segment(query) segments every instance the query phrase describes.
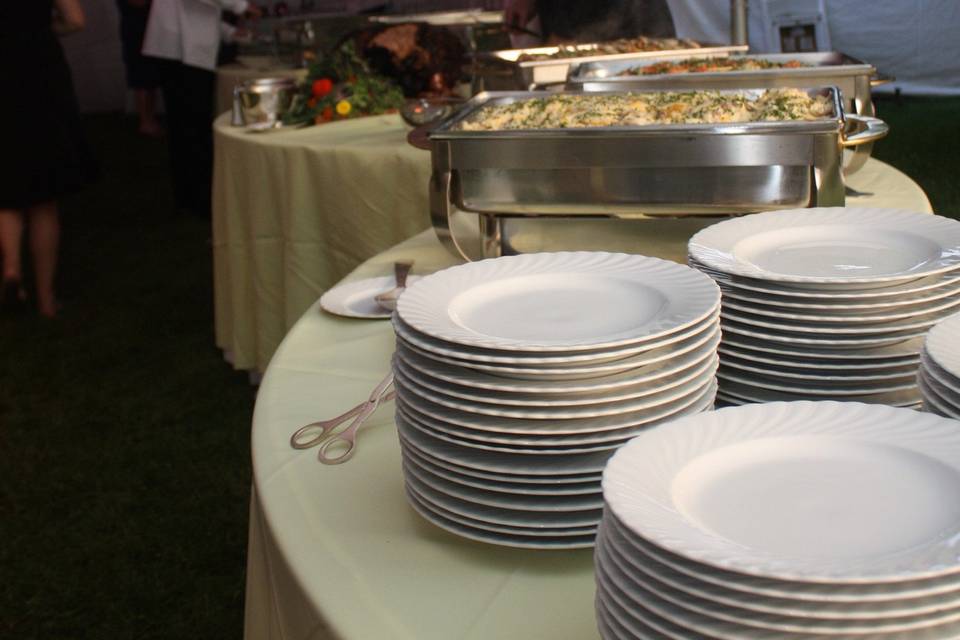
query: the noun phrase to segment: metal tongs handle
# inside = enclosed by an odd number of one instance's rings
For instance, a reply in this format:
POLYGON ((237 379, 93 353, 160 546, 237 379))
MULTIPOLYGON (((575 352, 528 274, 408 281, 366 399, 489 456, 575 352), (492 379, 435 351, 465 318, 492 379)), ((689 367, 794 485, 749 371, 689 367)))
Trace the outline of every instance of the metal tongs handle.
POLYGON ((310 448, 319 444, 318 459, 325 464, 339 464, 347 461, 353 456, 356 446, 356 434, 358 430, 383 401, 389 401, 395 397, 395 391, 389 389, 393 382, 393 375, 391 371, 373 390, 367 400, 334 418, 310 423, 295 431, 290 440, 291 447, 298 450, 310 448), (328 455, 328 451, 336 444, 346 443, 347 449, 337 456, 328 455), (341 432, 333 433, 339 426, 353 417, 349 426, 341 432))

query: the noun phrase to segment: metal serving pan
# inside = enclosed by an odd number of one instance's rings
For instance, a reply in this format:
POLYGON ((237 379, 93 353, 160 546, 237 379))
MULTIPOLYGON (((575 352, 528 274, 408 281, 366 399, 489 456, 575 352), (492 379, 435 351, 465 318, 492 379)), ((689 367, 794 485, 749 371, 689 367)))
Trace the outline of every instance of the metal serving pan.
POLYGON ((493 84, 506 78, 509 85, 504 88, 527 90, 567 82, 569 69, 583 64, 601 61, 633 61, 636 65, 639 61, 669 57, 713 56, 747 52, 747 45, 719 45, 709 44, 701 47, 613 54, 600 54, 594 53, 603 43, 573 45, 584 54, 576 57, 567 57, 538 60, 520 60, 524 55, 552 55, 560 52, 561 46, 551 46, 483 52, 476 57, 477 73, 487 84, 493 84))
MULTIPOLYGON (((589 92, 664 89, 690 90, 697 89, 728 89, 825 86, 836 86, 840 91, 846 113, 875 116, 871 93, 872 86, 888 82, 888 78, 879 78, 874 66, 839 52, 814 52, 808 53, 746 55, 742 58, 782 62, 797 61, 810 66, 746 71, 707 72, 625 76, 618 75, 632 68, 660 62, 679 62, 674 56, 647 59, 642 61, 597 61, 581 64, 571 70, 566 86, 568 90, 589 92)), ((872 144, 859 146, 845 164, 844 173, 849 175, 862 168, 872 153, 872 144)), ((693 55, 684 58, 699 58, 708 56, 693 55)))
MULTIPOLYGON (((429 136, 432 160, 430 195, 432 221, 439 237, 455 254, 470 259, 450 230, 450 218, 457 210, 479 214, 483 257, 491 257, 511 249, 505 244, 504 221, 515 217, 576 216, 627 218, 739 214, 783 208, 844 205, 844 187, 841 174, 841 149, 870 142, 886 135, 887 125, 876 118, 845 114, 837 88, 807 88, 809 95, 828 95, 835 115, 811 121, 598 127, 529 130, 459 131, 457 125, 488 105, 556 94, 541 92, 491 92, 478 94, 457 114, 434 129, 429 136)), ((723 90, 732 94, 756 94, 764 90, 723 90)))

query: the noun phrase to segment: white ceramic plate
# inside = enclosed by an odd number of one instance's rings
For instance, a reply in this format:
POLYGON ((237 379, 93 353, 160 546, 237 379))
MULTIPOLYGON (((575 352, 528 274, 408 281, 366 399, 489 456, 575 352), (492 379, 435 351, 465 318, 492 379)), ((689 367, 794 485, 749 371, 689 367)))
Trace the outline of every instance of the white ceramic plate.
POLYGON ((785 600, 827 612, 840 607, 852 615, 870 609, 915 612, 939 610, 960 600, 960 574, 920 580, 865 584, 840 584, 790 581, 758 577, 711 567, 671 553, 642 540, 623 526, 610 511, 606 509, 600 528, 600 536, 606 541, 616 544, 632 557, 658 563, 676 575, 737 593, 740 599, 749 600, 761 597, 785 600))
POLYGON ((883 298, 851 295, 842 297, 832 294, 819 295, 814 291, 803 291, 804 296, 794 296, 792 291, 782 293, 740 286, 739 282, 715 279, 720 284, 723 300, 735 299, 755 305, 763 305, 779 308, 805 311, 814 310, 829 312, 838 312, 842 310, 874 312, 896 310, 930 304, 948 297, 957 295, 960 290, 960 278, 956 270, 947 274, 929 277, 935 282, 925 289, 915 292, 889 292, 885 289, 869 289, 871 294, 881 291, 886 292, 883 298))
POLYGON ((688 265, 708 275, 720 286, 723 293, 740 293, 747 292, 791 300, 798 303, 845 304, 886 304, 902 300, 908 300, 912 296, 941 294, 945 291, 954 292, 960 279, 960 269, 955 268, 948 271, 903 282, 885 283, 862 288, 858 285, 839 286, 835 285, 825 288, 820 285, 798 284, 732 275, 714 270, 692 258, 688 258, 688 265))
POLYGON ((404 457, 412 459, 416 464, 447 481, 482 490, 529 495, 575 495, 598 494, 600 490, 599 479, 578 483, 563 482, 559 483, 544 483, 516 482, 511 477, 500 476, 495 479, 462 472, 447 463, 430 458, 418 451, 401 440, 401 452, 404 457))
POLYGON ((598 485, 594 494, 558 494, 536 495, 510 493, 466 486, 460 483, 452 482, 428 470, 412 458, 408 457, 403 460, 405 473, 410 474, 429 488, 472 504, 513 511, 556 513, 587 512, 599 513, 603 506, 603 500, 598 485))
MULTIPOLYGON (((391 317, 392 312, 381 307, 375 302, 374 297, 379 294, 390 290, 397 286, 393 276, 383 276, 355 281, 334 287, 323 294, 320 299, 321 308, 331 314, 347 317, 371 319, 385 319, 391 317)), ((408 276, 408 284, 412 284, 421 277, 418 276, 408 276)))
POLYGON ((867 337, 856 335, 801 333, 765 327, 761 327, 732 320, 727 320, 721 325, 725 340, 727 334, 734 334, 791 345, 806 345, 814 347, 852 349, 851 348, 869 348, 895 345, 925 335, 925 328, 912 329, 867 337))
POLYGON ((693 235, 687 247, 694 259, 712 269, 726 273, 772 281, 822 285, 868 285, 910 280, 950 270, 960 264, 960 222, 935 215, 877 208, 846 207, 784 210, 757 214, 729 220, 711 226, 693 235))
POLYGON ((423 395, 416 394, 402 376, 397 376, 395 382, 398 397, 402 405, 407 405, 439 422, 456 425, 476 431, 494 434, 513 434, 529 436, 594 435, 609 431, 644 425, 670 415, 694 402, 706 392, 714 382, 712 375, 705 377, 668 401, 661 404, 639 406, 635 409, 607 415, 542 419, 492 415, 469 412, 436 401, 423 395))
POLYGON ((620 449, 611 459, 603 475, 604 498, 618 519, 637 535, 671 551, 709 565, 750 574, 790 580, 853 583, 911 580, 960 572, 960 559, 953 549, 953 537, 960 534, 960 432, 953 421, 923 413, 882 406, 842 402, 789 402, 734 407, 683 418, 646 432, 620 449))
POLYGON ((629 375, 642 372, 667 360, 693 352, 702 353, 716 348, 720 338, 719 318, 717 317, 707 329, 679 339, 669 344, 634 355, 607 362, 563 365, 559 366, 488 363, 461 360, 425 350, 407 342, 397 335, 398 350, 405 349, 430 360, 463 369, 467 372, 480 372, 504 379, 542 382, 547 385, 562 381, 567 381, 585 384, 595 384, 620 374, 629 375))
MULTIPOLYGON (((480 389, 434 378, 417 367, 411 366, 401 357, 394 358, 393 365, 406 378, 425 390, 439 395, 448 400, 453 397, 457 408, 468 407, 464 410, 486 413, 490 412, 474 407, 488 405, 501 405, 510 410, 532 407, 540 407, 549 412, 568 410, 574 407, 593 407, 601 404, 594 411, 615 413, 622 402, 635 401, 639 398, 650 396, 662 396, 669 390, 698 379, 709 372, 715 371, 718 357, 708 354, 696 365, 669 375, 658 377, 654 382, 617 389, 586 393, 550 394, 535 392, 480 389)), ((521 411, 516 417, 529 417, 521 411)), ((490 414, 500 415, 499 411, 490 414)))
POLYGON ((756 353, 794 358, 803 358, 812 361, 826 361, 845 366, 849 362, 858 362, 865 365, 871 362, 900 364, 911 361, 918 361, 923 341, 921 336, 887 345, 860 347, 855 346, 849 349, 837 348, 827 348, 817 349, 798 345, 778 344, 767 339, 763 336, 756 337, 734 331, 724 333, 720 349, 731 347, 751 353, 756 353))
POLYGON ((722 359, 726 357, 798 370, 813 370, 828 375, 834 371, 849 373, 857 370, 868 374, 873 372, 882 373, 916 370, 920 362, 919 355, 902 356, 895 359, 858 359, 852 358, 837 360, 828 360, 817 353, 809 353, 790 355, 774 352, 770 353, 725 343, 718 350, 722 359))
POLYGON ((410 426, 403 421, 402 416, 398 416, 397 427, 401 435, 420 450, 428 453, 435 457, 473 470, 511 476, 528 477, 532 483, 538 479, 542 481, 571 481, 578 482, 593 478, 601 473, 613 451, 561 456, 541 456, 479 450, 454 443, 426 434, 410 426))
POLYGON ((403 321, 423 334, 458 344, 490 349, 539 352, 601 349, 647 341, 697 323, 711 314, 719 302, 720 292, 712 280, 691 268, 665 260, 635 255, 599 252, 562 252, 509 256, 454 266, 426 277, 406 290, 396 309, 403 321))
POLYGON ((898 308, 894 311, 869 312, 861 310, 842 309, 828 313, 822 310, 802 311, 791 309, 786 312, 770 306, 747 303, 731 296, 724 296, 722 304, 724 308, 732 311, 770 318, 814 324, 819 323, 848 323, 852 325, 863 323, 884 323, 914 319, 925 319, 927 315, 952 309, 960 305, 960 297, 954 295, 929 304, 898 308))
POLYGON ((953 377, 943 369, 934 363, 925 349, 921 353, 921 366, 919 369, 930 379, 943 387, 943 395, 952 399, 956 398, 958 403, 960 403, 960 380, 953 377))
POLYGON ((800 634, 865 634, 913 631, 960 620, 960 609, 956 608, 930 612, 887 617, 825 617, 821 608, 807 606, 807 610, 773 611, 756 609, 756 598, 746 599, 742 602, 724 592, 720 593, 721 601, 673 585, 648 572, 626 569, 631 566, 626 558, 616 552, 615 547, 602 542, 596 546, 595 556, 598 566, 602 566, 604 574, 621 593, 632 599, 637 590, 653 592, 666 601, 682 609, 718 620, 742 625, 762 632, 767 630, 778 633, 789 632, 800 634))
POLYGON ((721 368, 717 375, 721 385, 728 387, 730 382, 746 386, 807 396, 829 396, 833 399, 840 399, 850 396, 863 396, 873 394, 894 394, 898 392, 913 392, 916 388, 915 375, 893 380, 868 382, 858 381, 835 381, 791 380, 764 374, 755 374, 748 372, 721 368))
POLYGON ((798 380, 802 384, 816 384, 820 382, 862 382, 867 383, 887 381, 893 382, 914 378, 918 369, 916 364, 906 366, 895 369, 876 370, 862 369, 831 369, 825 370, 817 368, 813 369, 797 368, 787 366, 766 364, 756 359, 743 359, 726 355, 721 360, 721 365, 726 368, 742 371, 746 374, 758 374, 762 377, 769 376, 779 380, 790 379, 798 380))
POLYGON ((438 527, 458 536, 477 541, 504 546, 520 548, 551 549, 565 549, 588 548, 593 546, 594 535, 571 537, 544 538, 540 537, 520 536, 486 530, 468 526, 444 517, 429 508, 408 490, 407 495, 409 504, 421 517, 438 527))
POLYGON ((599 530, 596 549, 604 548, 613 567, 619 568, 629 580, 634 576, 641 580, 650 579, 698 598, 712 601, 723 606, 736 607, 766 614, 833 620, 886 620, 960 610, 960 592, 954 591, 938 596, 927 596, 919 598, 850 602, 798 599, 780 596, 771 596, 715 583, 674 569, 643 550, 621 534, 616 526, 611 526, 610 518, 605 517, 599 530))
POLYGON ((439 385, 426 386, 421 380, 410 378, 403 364, 398 361, 394 369, 395 383, 398 379, 405 389, 420 397, 439 405, 460 411, 488 416, 537 420, 559 420, 592 418, 625 414, 658 407, 690 396, 701 389, 712 380, 717 369, 718 362, 715 358, 680 378, 678 382, 652 386, 640 395, 626 399, 608 401, 602 397, 594 402, 582 404, 578 403, 552 403, 546 406, 527 403, 521 405, 490 401, 484 402, 455 395, 455 389, 446 389, 439 385))
POLYGON ((501 350, 492 350, 478 347, 458 345, 427 336, 406 325, 399 317, 394 316, 393 325, 398 338, 421 350, 459 360, 502 364, 532 366, 559 366, 596 364, 638 356, 712 330, 716 326, 719 308, 719 304, 707 317, 687 327, 658 336, 657 338, 628 345, 594 350, 539 352, 512 352, 501 350))
POLYGON ((708 343, 692 348, 678 346, 676 351, 667 351, 657 360, 627 371, 597 378, 582 380, 522 380, 506 378, 443 362, 418 354, 401 343, 397 345, 396 356, 423 376, 452 385, 483 391, 517 394, 536 394, 540 397, 568 396, 607 393, 614 395, 622 390, 628 390, 639 386, 657 384, 663 379, 701 364, 713 356, 720 340, 718 331, 708 343))
POLYGON ((960 314, 956 314, 942 320, 930 330, 925 343, 925 348, 931 359, 941 368, 955 379, 960 380, 960 314))
POLYGON ((835 394, 809 393, 804 389, 792 387, 787 391, 766 388, 758 385, 752 381, 748 384, 727 380, 722 380, 719 390, 725 397, 752 402, 769 402, 807 400, 853 402, 889 405, 899 407, 914 407, 920 402, 920 392, 915 386, 903 390, 849 395, 840 393, 835 394))
POLYGON ((849 323, 844 319, 827 321, 819 320, 812 322, 772 318, 730 309, 725 307, 721 314, 721 319, 752 326, 786 332, 801 334, 835 336, 839 339, 850 336, 862 337, 897 336, 910 332, 924 333, 937 322, 953 313, 953 309, 890 321, 849 323))
POLYGON ((561 528, 539 527, 528 527, 491 523, 476 519, 448 510, 433 502, 425 495, 417 492, 413 485, 407 484, 405 488, 408 496, 418 501, 421 506, 440 516, 465 526, 495 533, 513 535, 511 536, 536 538, 547 537, 555 538, 576 537, 583 537, 595 535, 595 527, 561 528))
POLYGON ((925 377, 921 371, 917 381, 922 396, 925 409, 942 416, 954 419, 960 419, 960 407, 946 399, 941 393, 942 389, 938 390, 929 378, 925 377))

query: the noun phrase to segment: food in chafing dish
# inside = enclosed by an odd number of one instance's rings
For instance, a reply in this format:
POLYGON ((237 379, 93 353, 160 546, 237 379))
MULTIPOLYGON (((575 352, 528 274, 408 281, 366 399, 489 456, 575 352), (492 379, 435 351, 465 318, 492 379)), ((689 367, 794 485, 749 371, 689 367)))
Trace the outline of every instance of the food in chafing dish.
POLYGON ((652 38, 640 36, 635 38, 621 39, 602 43, 586 45, 560 45, 556 53, 524 54, 519 57, 518 62, 601 55, 607 55, 653 51, 700 48, 701 46, 698 42, 686 39, 666 38, 652 38))
POLYGON ((810 96, 803 90, 788 88, 767 90, 758 94, 705 91, 608 94, 562 94, 484 106, 458 126, 460 131, 513 130, 687 124, 750 122, 818 119, 834 115, 829 96, 810 96))
POLYGON ((797 60, 780 62, 756 58, 724 57, 726 58, 693 58, 677 61, 663 61, 643 66, 632 67, 618 74, 620 76, 715 72, 742 71, 753 71, 757 70, 807 67, 812 66, 797 60))

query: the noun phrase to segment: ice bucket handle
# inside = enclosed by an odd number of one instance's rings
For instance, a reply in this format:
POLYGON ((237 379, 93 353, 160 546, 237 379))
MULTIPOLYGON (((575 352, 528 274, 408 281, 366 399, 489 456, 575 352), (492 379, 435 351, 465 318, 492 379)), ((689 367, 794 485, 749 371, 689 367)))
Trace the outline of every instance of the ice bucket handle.
POLYGON ((840 144, 843 148, 855 147, 880 140, 888 134, 889 126, 884 121, 874 117, 850 114, 846 114, 847 125, 841 135, 840 144))

